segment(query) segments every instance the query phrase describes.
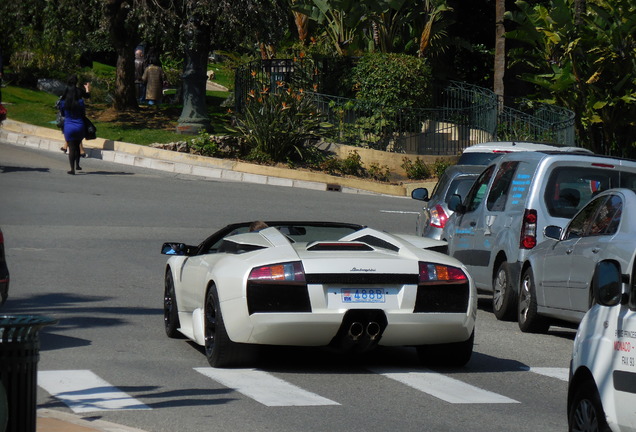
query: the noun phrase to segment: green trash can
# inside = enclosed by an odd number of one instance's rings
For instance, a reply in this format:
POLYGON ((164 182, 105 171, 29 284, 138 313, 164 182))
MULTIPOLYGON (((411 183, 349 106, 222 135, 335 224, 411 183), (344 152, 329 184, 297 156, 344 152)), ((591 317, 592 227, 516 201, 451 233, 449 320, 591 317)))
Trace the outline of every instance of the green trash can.
MULTIPOLYGON (((6 421, 6 432, 36 432, 37 385, 37 364, 39 360, 39 331, 43 326, 55 324, 57 320, 50 318, 30 315, 0 316, 0 381, 6 393, 7 406, 5 419, 0 418, 0 426, 6 421)), ((4 415, 0 409, 0 416, 4 415)))

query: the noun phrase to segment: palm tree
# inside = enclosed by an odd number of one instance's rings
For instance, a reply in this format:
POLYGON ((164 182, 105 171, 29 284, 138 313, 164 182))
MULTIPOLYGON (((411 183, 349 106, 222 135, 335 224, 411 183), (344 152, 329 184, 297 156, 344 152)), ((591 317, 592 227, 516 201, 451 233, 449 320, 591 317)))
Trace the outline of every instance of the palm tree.
POLYGON ((504 77, 506 66, 505 32, 504 20, 505 10, 505 0, 496 0, 495 11, 496 16, 495 41, 494 70, 494 75, 493 90, 500 98, 502 100, 504 96, 504 77))

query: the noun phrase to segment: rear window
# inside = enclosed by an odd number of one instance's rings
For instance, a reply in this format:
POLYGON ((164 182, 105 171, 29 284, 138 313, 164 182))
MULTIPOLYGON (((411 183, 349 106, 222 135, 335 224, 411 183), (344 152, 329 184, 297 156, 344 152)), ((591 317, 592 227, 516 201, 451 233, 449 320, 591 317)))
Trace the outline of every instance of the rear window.
POLYGON ((460 157, 456 165, 489 165, 494 159, 506 153, 500 152, 464 152, 460 157))
POLYGON ((636 186, 636 173, 624 172, 613 169, 607 169, 592 167, 557 167, 551 173, 545 190, 545 201, 549 214, 554 217, 571 218, 598 193, 611 188, 624 187, 632 189, 636 186))
POLYGON ((471 175, 459 175, 450 180, 450 176, 444 174, 435 187, 432 193, 429 201, 434 202, 445 202, 447 204, 453 194, 457 194, 464 198, 467 194, 470 188, 478 176, 477 174, 471 175))

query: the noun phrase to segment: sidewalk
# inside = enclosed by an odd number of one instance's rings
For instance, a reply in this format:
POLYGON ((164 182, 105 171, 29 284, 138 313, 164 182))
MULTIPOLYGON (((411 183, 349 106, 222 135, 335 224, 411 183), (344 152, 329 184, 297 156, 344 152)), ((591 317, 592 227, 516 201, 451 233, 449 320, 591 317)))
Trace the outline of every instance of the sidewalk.
POLYGON ((91 421, 85 420, 76 415, 59 411, 44 409, 37 410, 37 423, 36 428, 37 432, 144 432, 142 430, 125 426, 119 425, 101 420, 95 420, 91 421))
MULTIPOLYGON (((428 187, 430 191, 436 185, 434 181, 412 183, 400 185, 391 185, 369 181, 362 179, 333 176, 316 172, 304 171, 252 164, 238 161, 201 156, 116 141, 99 138, 89 141, 83 141, 88 157, 121 164, 172 172, 176 174, 185 174, 215 179, 221 179, 279 186, 297 187, 315 190, 340 192, 345 193, 385 195, 409 197, 412 190, 417 187, 428 187)), ((63 135, 59 130, 35 126, 7 119, 0 128, 0 137, 12 144, 41 149, 58 153, 63 141, 63 135)))

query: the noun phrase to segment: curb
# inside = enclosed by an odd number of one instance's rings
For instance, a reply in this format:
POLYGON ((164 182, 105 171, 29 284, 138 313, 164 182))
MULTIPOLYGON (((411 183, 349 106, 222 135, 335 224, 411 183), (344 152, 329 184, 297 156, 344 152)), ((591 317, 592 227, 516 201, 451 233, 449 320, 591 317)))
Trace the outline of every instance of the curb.
MULTIPOLYGON (((252 164, 231 160, 208 157, 122 142, 99 138, 89 141, 84 140, 84 146, 88 155, 92 158, 127 165, 201 177, 279 186, 296 187, 324 191, 336 191, 346 193, 383 195, 409 197, 412 190, 417 187, 434 188, 435 181, 412 183, 401 185, 389 185, 357 179, 333 176, 326 174, 252 164)), ((64 140, 61 131, 32 125, 7 119, 0 129, 0 137, 12 144, 58 152, 64 140)))

